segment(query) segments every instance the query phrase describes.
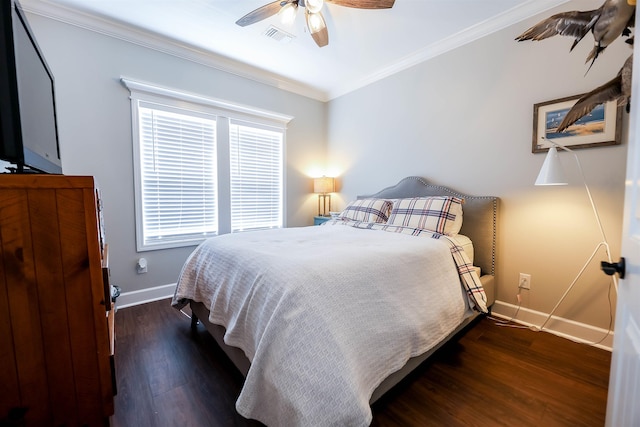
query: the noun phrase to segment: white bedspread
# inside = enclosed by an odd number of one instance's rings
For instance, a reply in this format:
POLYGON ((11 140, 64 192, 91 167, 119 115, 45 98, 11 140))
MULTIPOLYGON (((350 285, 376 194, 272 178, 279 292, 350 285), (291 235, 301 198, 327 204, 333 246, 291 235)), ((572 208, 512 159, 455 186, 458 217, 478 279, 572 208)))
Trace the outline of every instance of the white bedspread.
POLYGON ((225 343, 242 349, 252 363, 236 405, 237 411, 245 417, 256 419, 270 426, 368 426, 372 419, 369 399, 374 389, 390 374, 401 368, 409 358, 425 352, 448 335, 471 313, 448 245, 440 240, 375 230, 364 230, 343 226, 291 228, 212 237, 197 248, 186 263, 180 277, 173 302, 175 307, 182 307, 190 300, 204 303, 211 311, 210 322, 226 326, 225 343))

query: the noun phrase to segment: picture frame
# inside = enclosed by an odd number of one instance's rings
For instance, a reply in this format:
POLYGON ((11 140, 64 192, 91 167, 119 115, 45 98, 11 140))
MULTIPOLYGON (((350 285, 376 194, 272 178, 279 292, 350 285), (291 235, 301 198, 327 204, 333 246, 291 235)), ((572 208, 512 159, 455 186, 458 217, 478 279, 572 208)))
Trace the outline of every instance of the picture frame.
POLYGON ((547 152, 551 145, 546 139, 555 139, 558 143, 571 148, 587 148, 601 146, 617 145, 621 144, 622 121, 622 106, 618 106, 616 101, 611 101, 597 106, 592 112, 580 119, 574 124, 560 133, 553 132, 560 123, 569 110, 583 95, 577 95, 535 104, 534 103, 533 126, 532 153, 547 152))

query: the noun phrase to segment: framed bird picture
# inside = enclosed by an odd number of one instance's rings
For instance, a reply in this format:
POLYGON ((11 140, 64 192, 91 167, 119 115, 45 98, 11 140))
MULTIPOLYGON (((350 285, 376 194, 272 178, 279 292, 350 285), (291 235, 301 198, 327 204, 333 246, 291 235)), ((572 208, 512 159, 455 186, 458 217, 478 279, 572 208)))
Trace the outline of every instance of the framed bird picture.
POLYGON ((586 148, 598 146, 616 145, 621 143, 622 113, 623 106, 619 107, 616 101, 611 101, 599 104, 588 103, 585 94, 534 104, 532 153, 547 152, 551 144, 544 139, 557 139, 558 143, 571 148, 586 148))

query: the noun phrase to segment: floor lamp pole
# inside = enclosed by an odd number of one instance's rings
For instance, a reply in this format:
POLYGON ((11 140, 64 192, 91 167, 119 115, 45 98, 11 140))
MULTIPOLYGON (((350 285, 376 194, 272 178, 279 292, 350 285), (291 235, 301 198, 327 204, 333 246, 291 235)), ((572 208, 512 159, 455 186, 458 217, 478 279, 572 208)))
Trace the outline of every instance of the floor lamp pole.
MULTIPOLYGON (((596 246, 593 252, 576 276, 558 302, 547 317, 545 321, 539 329, 542 331, 557 309, 572 289, 582 275, 597 253, 600 248, 604 246, 607 257, 609 263, 612 263, 612 260, 610 250, 598 211, 587 183, 585 175, 580 161, 576 153, 572 150, 563 145, 551 140, 547 138, 543 138, 545 139, 554 146, 570 153, 574 156, 586 191, 601 235, 601 240, 596 246)), ((611 276, 617 295, 618 289, 618 285, 617 276, 611 276)))

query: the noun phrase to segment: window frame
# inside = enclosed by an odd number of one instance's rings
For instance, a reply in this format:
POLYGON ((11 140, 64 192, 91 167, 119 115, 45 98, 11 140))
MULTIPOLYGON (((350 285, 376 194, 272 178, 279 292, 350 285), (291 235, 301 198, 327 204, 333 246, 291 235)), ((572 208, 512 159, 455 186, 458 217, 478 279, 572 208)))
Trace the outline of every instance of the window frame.
POLYGON ((132 122, 135 214, 136 244, 137 252, 191 246, 197 245, 207 238, 178 241, 174 240, 149 244, 144 242, 142 210, 142 178, 140 162, 140 124, 138 110, 140 103, 164 105, 173 110, 189 112, 190 111, 207 116, 214 116, 216 121, 216 130, 217 184, 217 235, 231 233, 230 167, 229 146, 230 133, 229 126, 232 121, 242 121, 261 127, 282 132, 282 225, 286 227, 286 135, 287 125, 294 117, 283 114, 195 94, 137 81, 122 77, 121 81, 130 92, 132 122))
MULTIPOLYGON (((205 239, 219 234, 217 197, 219 180, 217 170, 217 117, 198 111, 191 111, 161 104, 138 100, 136 111, 140 120, 140 110, 144 109, 160 113, 178 114, 199 120, 213 121, 213 153, 211 153, 214 163, 210 164, 213 193, 210 195, 214 198, 212 202, 214 211, 208 214, 209 218, 213 217, 213 230, 206 230, 205 222, 199 222, 199 231, 190 233, 184 232, 180 235, 172 234, 158 238, 153 232, 145 236, 145 228, 152 228, 153 219, 160 217, 164 226, 156 230, 166 231, 165 225, 170 216, 150 214, 145 224, 143 204, 143 196, 154 193, 145 191, 151 187, 143 188, 143 171, 142 140, 141 136, 142 132, 141 123, 138 121, 138 139, 135 143, 134 154, 136 185, 135 193, 136 207, 136 240, 142 248, 158 248, 190 246, 197 244, 205 239)), ((194 209, 188 209, 178 215, 182 219, 183 213, 194 213, 194 209)), ((152 154, 155 159, 156 152, 155 147, 152 154)), ((156 193, 161 195, 165 192, 162 190, 156 193)), ((163 167, 170 163, 162 162, 163 167)), ((162 188, 167 182, 163 179, 162 188)), ((186 200, 181 198, 180 205, 186 200)), ((198 192, 199 196, 205 194, 198 192)), ((165 174, 162 178, 168 177, 165 174)), ((151 208, 155 203, 151 203, 151 208)), ((206 212, 203 216, 207 216, 206 212)))

